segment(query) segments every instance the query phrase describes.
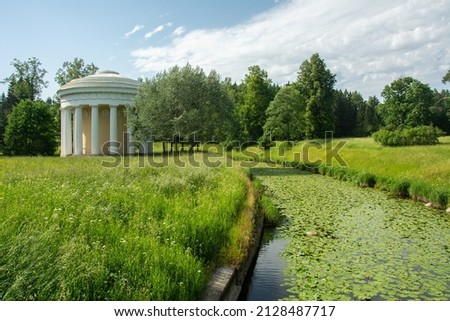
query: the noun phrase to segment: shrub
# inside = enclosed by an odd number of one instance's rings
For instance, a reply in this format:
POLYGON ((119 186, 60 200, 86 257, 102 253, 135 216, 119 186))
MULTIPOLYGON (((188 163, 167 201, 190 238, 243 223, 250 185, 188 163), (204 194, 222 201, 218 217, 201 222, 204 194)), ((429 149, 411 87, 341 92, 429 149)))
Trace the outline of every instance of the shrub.
POLYGON ((56 137, 57 127, 54 119, 54 115, 49 105, 41 101, 22 100, 18 104, 14 106, 8 118, 8 124, 5 130, 4 138, 5 144, 5 153, 9 155, 28 155, 32 156, 41 155, 54 155, 57 145, 56 137))
POLYGON ((441 134, 440 130, 434 127, 430 126, 418 126, 420 127, 405 128, 394 130, 382 129, 376 132, 372 136, 375 141, 385 146, 401 146, 424 145, 433 145, 439 143, 438 139, 441 134))

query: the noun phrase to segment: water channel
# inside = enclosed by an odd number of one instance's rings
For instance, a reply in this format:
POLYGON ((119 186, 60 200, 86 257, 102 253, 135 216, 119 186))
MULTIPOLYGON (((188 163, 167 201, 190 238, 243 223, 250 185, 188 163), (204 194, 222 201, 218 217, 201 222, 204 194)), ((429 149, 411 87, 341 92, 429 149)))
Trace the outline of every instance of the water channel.
POLYGON ((263 182, 272 198, 287 219, 278 229, 266 231, 245 300, 277 300, 281 299, 304 300, 450 300, 450 215, 442 211, 427 208, 421 203, 395 198, 382 191, 360 188, 351 183, 286 168, 255 169, 254 174, 263 182), (310 231, 316 232, 318 236, 307 236, 310 231))
POLYGON ((282 252, 286 245, 287 241, 281 237, 277 229, 273 228, 266 228, 263 233, 263 237, 259 253, 254 267, 248 283, 241 295, 241 300, 256 301, 273 301, 281 299, 289 295, 285 282, 285 277, 284 272, 286 264, 282 256, 282 252))

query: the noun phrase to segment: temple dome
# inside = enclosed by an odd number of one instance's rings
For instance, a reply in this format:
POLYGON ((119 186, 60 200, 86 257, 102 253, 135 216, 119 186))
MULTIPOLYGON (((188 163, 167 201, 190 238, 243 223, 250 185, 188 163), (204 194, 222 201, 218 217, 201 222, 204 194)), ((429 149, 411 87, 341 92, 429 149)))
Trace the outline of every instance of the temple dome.
POLYGON ((136 96, 140 82, 136 80, 125 77, 114 71, 106 70, 97 72, 93 75, 75 79, 60 87, 57 93, 61 100, 61 107, 84 105, 102 104, 117 105, 132 105, 136 96))
POLYGON ((129 93, 135 95, 137 92, 140 82, 136 80, 121 76, 120 74, 114 71, 106 70, 102 71, 98 71, 93 75, 75 79, 62 86, 57 93, 59 97, 69 94, 92 92, 102 93, 103 92, 115 92, 119 91, 125 93, 129 93))

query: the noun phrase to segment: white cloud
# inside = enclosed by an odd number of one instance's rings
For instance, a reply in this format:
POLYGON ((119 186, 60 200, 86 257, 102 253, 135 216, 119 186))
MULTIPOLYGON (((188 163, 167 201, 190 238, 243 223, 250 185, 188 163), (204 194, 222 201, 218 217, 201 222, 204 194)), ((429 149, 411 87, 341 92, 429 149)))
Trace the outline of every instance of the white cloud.
POLYGON ((173 23, 169 22, 168 23, 161 25, 158 26, 151 31, 145 34, 145 38, 147 39, 150 38, 157 33, 158 33, 164 30, 164 29, 172 26, 172 24, 173 23))
POLYGON ((176 37, 181 35, 186 32, 186 30, 184 26, 180 26, 178 27, 172 32, 172 36, 176 37))
POLYGON ((275 82, 282 83, 296 80, 299 65, 313 53, 318 52, 332 71, 337 74, 337 88, 361 91, 364 96, 379 95, 384 86, 400 76, 412 76, 434 87, 442 86, 440 79, 450 67, 450 32, 450 19, 447 14, 450 10, 450 1, 418 1, 382 0, 378 1, 328 0, 294 0, 281 2, 273 9, 254 17, 245 23, 228 28, 214 29, 200 29, 191 31, 174 38, 166 46, 150 46, 133 51, 134 65, 141 72, 156 73, 175 65, 183 65, 188 62, 206 69, 215 69, 224 77, 231 77, 235 80, 240 80, 247 72, 249 66, 257 64, 268 71, 269 75, 275 82))
POLYGON ((144 25, 135 25, 133 29, 125 34, 124 37, 127 38, 128 38, 133 34, 139 31, 144 28, 144 25))

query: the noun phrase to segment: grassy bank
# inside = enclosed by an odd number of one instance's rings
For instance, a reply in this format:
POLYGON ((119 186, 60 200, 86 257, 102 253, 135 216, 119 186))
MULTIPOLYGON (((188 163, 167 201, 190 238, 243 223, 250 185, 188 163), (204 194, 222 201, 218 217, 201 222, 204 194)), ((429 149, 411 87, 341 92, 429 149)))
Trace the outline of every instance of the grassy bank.
POLYGON ((242 246, 251 231, 251 227, 240 228, 243 219, 247 188, 241 171, 236 168, 193 166, 186 163, 184 168, 176 165, 172 157, 167 159, 167 167, 138 166, 138 158, 132 158, 127 168, 120 166, 112 168, 101 167, 102 158, 2 158, 4 195, 0 220, 0 299, 5 300, 190 300, 197 299, 205 287, 213 267, 226 261, 236 263, 244 250, 242 246))
POLYGON ((376 187, 390 191, 402 197, 409 197, 426 202, 432 202, 434 206, 443 207, 449 206, 450 194, 450 137, 442 137, 439 145, 431 146, 391 147, 384 147, 376 143, 370 138, 335 139, 327 148, 326 142, 322 140, 313 142, 305 141, 291 145, 284 143, 277 143, 274 147, 264 150, 257 147, 250 147, 242 151, 233 151, 229 154, 238 159, 265 160, 282 163, 343 180, 352 181, 362 186, 376 187))

